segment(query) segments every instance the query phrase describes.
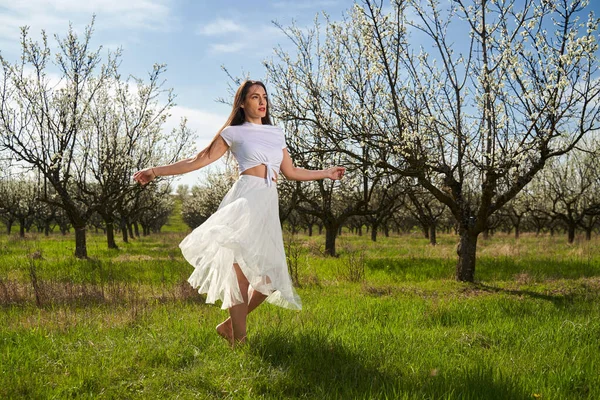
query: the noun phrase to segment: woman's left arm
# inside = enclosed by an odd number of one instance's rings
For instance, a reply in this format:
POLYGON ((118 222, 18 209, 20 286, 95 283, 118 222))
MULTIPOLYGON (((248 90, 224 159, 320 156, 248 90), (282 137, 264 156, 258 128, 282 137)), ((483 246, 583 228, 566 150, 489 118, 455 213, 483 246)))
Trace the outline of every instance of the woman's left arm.
POLYGON ((334 180, 342 179, 345 171, 344 167, 337 166, 324 170, 308 170, 294 166, 293 162, 286 148, 283 151, 283 160, 281 164, 280 169, 284 176, 289 180, 305 181, 316 180, 327 178, 334 180))

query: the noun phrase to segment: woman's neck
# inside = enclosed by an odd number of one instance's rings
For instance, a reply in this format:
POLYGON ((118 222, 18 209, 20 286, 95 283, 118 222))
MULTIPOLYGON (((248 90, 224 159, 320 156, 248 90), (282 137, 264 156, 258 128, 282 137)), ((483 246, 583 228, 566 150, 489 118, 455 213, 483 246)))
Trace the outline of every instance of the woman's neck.
POLYGON ((246 118, 245 121, 253 124, 261 125, 262 123, 262 119, 260 118, 246 118))

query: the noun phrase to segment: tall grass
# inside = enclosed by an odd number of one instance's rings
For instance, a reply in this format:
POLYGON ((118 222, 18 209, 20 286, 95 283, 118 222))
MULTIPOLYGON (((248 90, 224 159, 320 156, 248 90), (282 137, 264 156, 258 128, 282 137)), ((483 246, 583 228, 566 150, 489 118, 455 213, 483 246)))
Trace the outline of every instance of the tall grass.
POLYGON ((441 236, 435 248, 418 236, 381 237, 373 244, 366 238, 344 234, 339 245, 340 256, 332 259, 320 255, 324 237, 299 236, 296 263, 304 309, 296 312, 265 305, 249 316, 249 344, 232 351, 213 329, 227 315, 217 306, 208 305, 185 283, 191 267, 183 261, 176 246, 186 233, 170 232, 134 240, 117 250, 107 250, 102 235, 89 235, 90 260, 72 259, 71 238, 30 235, 25 239, 0 237, 0 398, 190 398, 435 399, 600 399, 598 339, 600 335, 600 247, 597 240, 566 245, 564 238, 524 236, 519 240, 500 235, 479 244, 476 284, 454 282, 456 236, 441 236))

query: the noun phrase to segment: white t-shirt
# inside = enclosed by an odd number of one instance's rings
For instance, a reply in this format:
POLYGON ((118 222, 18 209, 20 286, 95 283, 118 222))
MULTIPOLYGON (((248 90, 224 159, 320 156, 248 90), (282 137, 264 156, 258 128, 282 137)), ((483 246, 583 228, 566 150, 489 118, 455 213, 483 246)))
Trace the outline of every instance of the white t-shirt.
POLYGON ((287 147, 283 131, 279 127, 272 125, 263 125, 246 122, 241 125, 229 126, 221 131, 221 136, 229 146, 232 153, 237 161, 240 174, 248 169, 262 164, 267 167, 267 182, 270 187, 273 180, 280 170, 280 166, 283 159, 283 150, 287 147))

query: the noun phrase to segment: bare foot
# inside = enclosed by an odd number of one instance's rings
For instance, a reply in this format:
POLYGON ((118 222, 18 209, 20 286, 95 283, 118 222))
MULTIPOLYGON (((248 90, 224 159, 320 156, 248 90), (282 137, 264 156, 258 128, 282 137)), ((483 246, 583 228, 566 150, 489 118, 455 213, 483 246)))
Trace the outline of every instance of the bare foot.
POLYGON ((223 338, 228 341, 229 345, 233 347, 234 345, 233 331, 232 326, 231 319, 228 318, 223 322, 221 324, 217 325, 216 330, 219 335, 223 338))

